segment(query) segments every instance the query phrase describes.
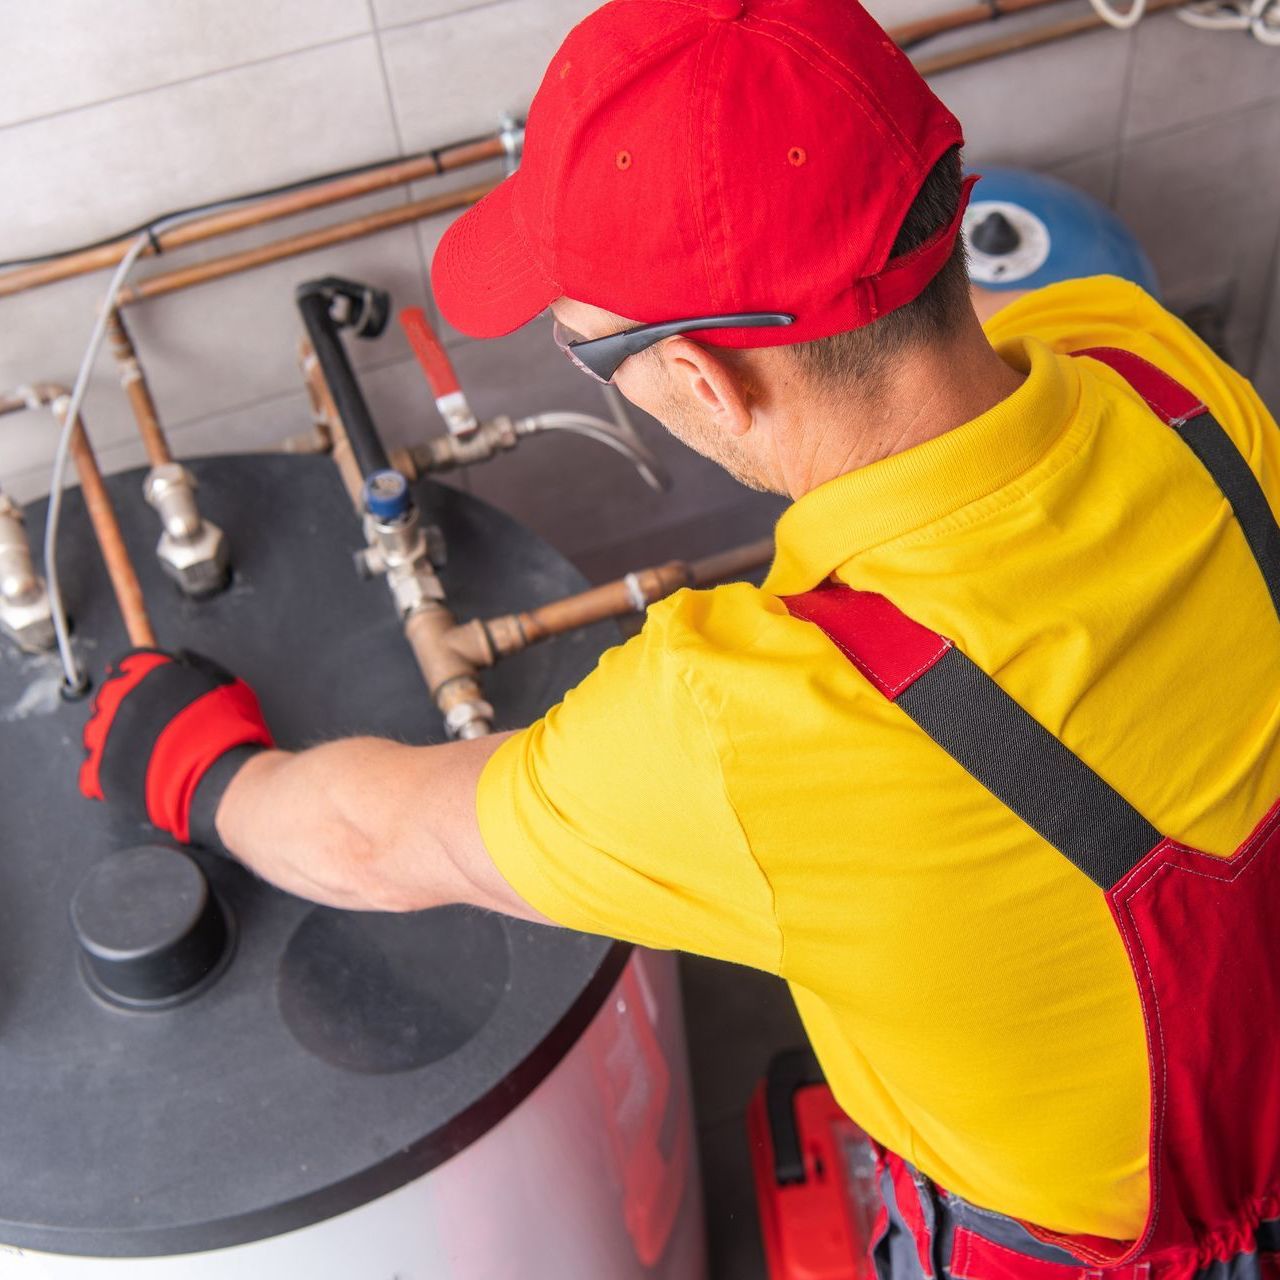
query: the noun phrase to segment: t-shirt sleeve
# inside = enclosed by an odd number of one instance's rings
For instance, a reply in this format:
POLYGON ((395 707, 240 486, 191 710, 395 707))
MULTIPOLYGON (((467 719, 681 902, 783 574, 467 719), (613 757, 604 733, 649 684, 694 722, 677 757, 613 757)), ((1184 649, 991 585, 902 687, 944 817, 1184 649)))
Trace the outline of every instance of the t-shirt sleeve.
POLYGON ((594 671, 542 719, 506 741, 488 762, 478 786, 478 826, 500 873, 529 904, 559 925, 659 948, 684 950, 778 972, 781 947, 771 887, 754 857, 730 799, 704 713, 692 693, 684 666, 692 658, 677 651, 666 631, 664 606, 654 606, 640 635, 606 653, 594 671))

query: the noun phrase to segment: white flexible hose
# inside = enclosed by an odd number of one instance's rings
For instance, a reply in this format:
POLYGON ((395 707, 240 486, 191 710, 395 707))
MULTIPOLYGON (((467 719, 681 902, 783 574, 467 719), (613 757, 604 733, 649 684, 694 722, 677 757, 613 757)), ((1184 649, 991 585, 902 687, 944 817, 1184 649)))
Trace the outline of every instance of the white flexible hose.
POLYGON ((664 492, 669 486, 661 465, 639 441, 633 443, 624 439, 612 424, 589 415, 566 412, 549 412, 520 420, 516 428, 523 434, 552 430, 569 431, 589 438, 612 449, 628 459, 635 467, 647 485, 657 492, 664 492))
POLYGON ((1177 9, 1178 17, 1185 23, 1198 29, 1215 32, 1247 32, 1260 42, 1271 47, 1280 47, 1280 0, 1202 0, 1177 9))
POLYGON ((1109 0, 1090 0, 1092 7, 1107 24, 1117 29, 1126 30, 1135 27, 1142 19, 1146 13, 1147 0, 1132 0, 1129 9, 1123 12, 1116 10, 1109 0))
POLYGON ((1218 0, 1208 0, 1208 2, 1193 3, 1178 9, 1177 14, 1181 21, 1200 30, 1220 32, 1231 31, 1245 31, 1249 29, 1250 19, 1246 8, 1243 4, 1218 0))
POLYGON ((186 221, 242 203, 249 197, 208 204, 158 220, 136 238, 118 264, 103 299, 91 336, 80 365, 64 415, 53 462, 44 537, 44 566, 55 634, 66 690, 79 693, 85 689, 87 682, 71 647, 67 619, 61 592, 57 564, 57 543, 63 492, 73 428, 78 419, 94 363, 104 340, 109 317, 118 295, 139 257, 158 234, 186 221))
POLYGON ((1251 14, 1250 31, 1254 38, 1263 44, 1272 47, 1280 47, 1280 0, 1255 0, 1251 14))
POLYGON ((44 565, 53 622, 66 691, 83 692, 87 682, 71 648, 68 625, 60 587, 57 562, 57 539, 66 469, 74 426, 77 422, 93 366, 105 336, 109 315, 115 304, 116 297, 137 259, 151 241, 149 235, 143 232, 135 241, 118 264, 101 306, 66 407, 53 463, 44 539, 44 565))

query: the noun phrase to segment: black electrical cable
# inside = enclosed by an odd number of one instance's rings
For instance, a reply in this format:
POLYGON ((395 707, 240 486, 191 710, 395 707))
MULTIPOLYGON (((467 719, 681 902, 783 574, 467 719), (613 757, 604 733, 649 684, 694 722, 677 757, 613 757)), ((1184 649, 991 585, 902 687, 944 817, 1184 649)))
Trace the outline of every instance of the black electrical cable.
POLYGON ((490 139, 494 135, 486 134, 411 154, 387 158, 229 197, 212 200, 156 216, 127 230, 70 248, 27 257, 0 261, 0 271, 38 265, 107 246, 145 234, 150 237, 155 253, 163 252, 153 229, 159 224, 176 218, 293 192, 329 182, 357 176, 394 164, 430 158, 439 166, 443 153, 490 139))

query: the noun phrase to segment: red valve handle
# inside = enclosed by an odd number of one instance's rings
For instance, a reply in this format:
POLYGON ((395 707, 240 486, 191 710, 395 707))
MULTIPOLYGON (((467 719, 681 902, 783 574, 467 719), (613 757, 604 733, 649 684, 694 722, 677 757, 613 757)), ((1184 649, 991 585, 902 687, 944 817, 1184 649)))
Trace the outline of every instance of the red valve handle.
POLYGON ((433 329, 422 307, 407 307, 401 311, 399 317, 407 338, 437 400, 447 395, 459 393, 461 389, 459 380, 446 351, 433 329))
POLYGON ((462 391, 460 382, 445 349, 433 329, 423 309, 419 307, 409 307, 400 311, 400 320, 409 342, 432 390, 438 408, 450 433, 454 435, 465 435, 477 429, 478 422, 462 391))

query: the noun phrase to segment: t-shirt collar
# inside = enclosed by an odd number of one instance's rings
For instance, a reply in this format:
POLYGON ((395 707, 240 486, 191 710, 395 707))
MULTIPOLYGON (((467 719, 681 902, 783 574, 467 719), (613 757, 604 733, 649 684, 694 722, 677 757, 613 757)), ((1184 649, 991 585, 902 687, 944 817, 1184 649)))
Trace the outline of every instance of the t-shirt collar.
POLYGON ((794 502, 781 516, 775 529, 775 559, 762 588, 773 595, 788 595, 810 590, 859 553, 927 525, 1001 489, 1026 471, 1060 436, 1075 411, 1081 386, 1074 359, 1058 355, 1036 339, 1020 338, 998 346, 1001 358, 1029 375, 1011 395, 980 416, 933 439, 829 481, 794 502))

